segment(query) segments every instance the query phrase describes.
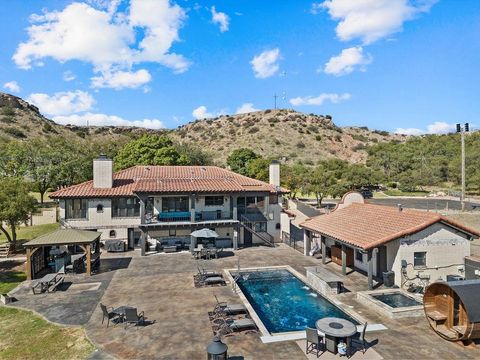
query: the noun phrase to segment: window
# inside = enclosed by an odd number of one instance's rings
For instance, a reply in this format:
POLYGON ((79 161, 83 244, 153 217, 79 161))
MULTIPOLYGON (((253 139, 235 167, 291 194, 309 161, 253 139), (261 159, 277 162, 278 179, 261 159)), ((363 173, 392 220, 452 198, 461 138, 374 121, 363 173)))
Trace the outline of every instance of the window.
POLYGON ((426 267, 426 252, 414 252, 414 267, 426 267))
POLYGON ((162 212, 189 212, 189 198, 187 197, 166 197, 162 198, 162 212))
POLYGON ((363 253, 361 251, 357 250, 356 251, 355 256, 357 261, 359 262, 363 262, 363 253))
POLYGON ((131 197, 133 198, 112 198, 112 217, 138 217, 140 214, 140 199, 131 197))
POLYGON ((205 205, 208 206, 223 206, 224 202, 224 197, 222 196, 206 196, 205 199, 205 205))
POLYGON ((87 199, 66 199, 65 202, 65 218, 68 219, 86 219, 87 217, 87 208, 88 206, 87 199))
POLYGON ((116 232, 115 230, 111 230, 109 233, 109 237, 111 238, 115 238, 116 236, 116 232))
POLYGON ((103 212, 103 206, 102 204, 98 204, 97 207, 97 213, 99 213, 103 212))

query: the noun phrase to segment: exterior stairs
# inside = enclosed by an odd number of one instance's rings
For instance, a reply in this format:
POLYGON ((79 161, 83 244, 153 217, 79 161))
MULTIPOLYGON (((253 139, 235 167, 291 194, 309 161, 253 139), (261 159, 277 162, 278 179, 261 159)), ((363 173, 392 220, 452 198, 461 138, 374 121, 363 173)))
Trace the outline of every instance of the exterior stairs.
POLYGON ((274 247, 274 239, 272 235, 267 232, 261 231, 256 231, 255 228, 255 222, 252 221, 243 215, 241 215, 240 223, 242 227, 244 227, 245 230, 250 232, 262 240, 267 246, 274 247))
POLYGON ((0 244, 0 259, 5 258, 7 258, 10 254, 10 244, 8 243, 4 243, 0 244))

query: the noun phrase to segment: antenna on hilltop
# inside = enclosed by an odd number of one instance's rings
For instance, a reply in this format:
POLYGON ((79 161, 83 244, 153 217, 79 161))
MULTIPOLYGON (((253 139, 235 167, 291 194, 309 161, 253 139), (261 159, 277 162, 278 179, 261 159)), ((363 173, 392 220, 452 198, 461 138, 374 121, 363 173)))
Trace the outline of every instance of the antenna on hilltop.
POLYGON ((278 95, 275 93, 273 97, 274 97, 274 108, 276 111, 277 107, 277 101, 278 95))

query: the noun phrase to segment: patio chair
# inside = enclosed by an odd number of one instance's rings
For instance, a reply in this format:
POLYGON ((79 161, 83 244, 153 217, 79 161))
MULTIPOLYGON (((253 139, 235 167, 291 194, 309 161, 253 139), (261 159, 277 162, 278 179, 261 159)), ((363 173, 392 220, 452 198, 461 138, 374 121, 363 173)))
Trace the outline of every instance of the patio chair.
POLYGON ((228 304, 225 302, 220 302, 215 294, 214 296, 217 302, 214 309, 214 313, 221 312, 222 312, 228 315, 234 315, 238 314, 245 313, 247 312, 247 308, 242 304, 228 304))
POLYGON ((128 324, 133 324, 137 325, 140 323, 144 324, 145 323, 145 319, 144 312, 137 313, 137 309, 135 308, 126 308, 124 317, 125 329, 127 328, 128 324))
MULTIPOLYGON (((107 319, 107 328, 109 327, 109 323, 111 319, 112 321, 116 318, 118 318, 118 314, 117 314, 112 311, 108 311, 108 307, 101 303, 100 302, 100 306, 102 311, 103 316, 102 319, 102 326, 103 324, 105 319, 107 319)), ((113 308, 112 309, 113 311, 113 308)))
POLYGON ((200 276, 205 277, 221 277, 222 275, 221 273, 214 271, 207 270, 204 268, 197 265, 197 269, 200 276))
POLYGON ((237 331, 249 330, 253 330, 257 331, 258 329, 257 325, 256 324, 252 319, 248 318, 243 318, 245 319, 224 319, 222 323, 220 325, 217 331, 227 334, 237 331))
POLYGON ((361 332, 362 333, 357 333, 351 340, 352 345, 356 347, 360 347, 362 351, 363 355, 366 352, 367 348, 367 343, 365 339, 365 334, 368 323, 366 322, 361 332))
POLYGON ((319 352, 324 349, 323 341, 323 337, 321 337, 316 329, 308 328, 308 327, 305 329, 306 333, 306 347, 305 351, 307 355, 311 352, 316 351, 316 356, 318 357, 319 356, 319 352))

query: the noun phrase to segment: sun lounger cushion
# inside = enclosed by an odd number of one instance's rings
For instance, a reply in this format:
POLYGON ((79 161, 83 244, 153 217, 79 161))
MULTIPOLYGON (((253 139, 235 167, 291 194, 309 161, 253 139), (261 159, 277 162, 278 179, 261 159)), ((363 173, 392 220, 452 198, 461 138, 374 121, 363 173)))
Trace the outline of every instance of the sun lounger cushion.
POLYGON ((204 279, 204 282, 207 283, 216 283, 223 282, 224 280, 223 278, 219 276, 214 276, 216 277, 208 277, 204 279))
POLYGON ((229 324, 230 328, 239 330, 249 328, 256 328, 256 325, 254 321, 246 318, 247 319, 241 319, 231 320, 233 321, 229 324))
POLYGON ((246 307, 242 304, 230 304, 225 307, 224 306, 224 311, 230 314, 233 314, 245 312, 247 311, 246 307))

